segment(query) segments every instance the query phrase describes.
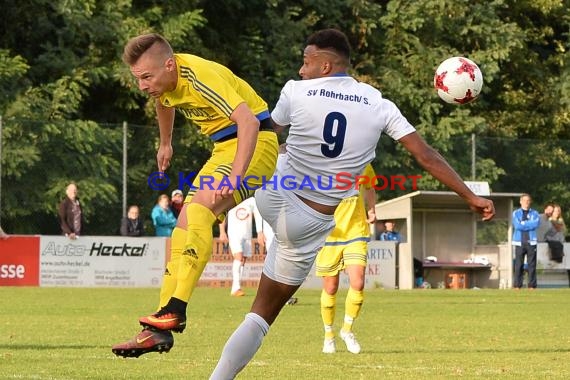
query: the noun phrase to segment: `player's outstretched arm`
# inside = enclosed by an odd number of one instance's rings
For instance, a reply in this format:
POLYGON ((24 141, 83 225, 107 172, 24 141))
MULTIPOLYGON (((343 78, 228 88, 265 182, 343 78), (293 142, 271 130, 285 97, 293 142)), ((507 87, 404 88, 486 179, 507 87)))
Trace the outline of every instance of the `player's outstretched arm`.
POLYGON ((227 226, 227 217, 220 223, 219 224, 219 240, 223 243, 228 243, 229 240, 228 237, 226 230, 227 226))
POLYGON ((495 213, 494 206, 492 201, 475 195, 465 184, 461 177, 457 173, 439 153, 429 145, 415 131, 401 138, 399 142, 413 155, 420 165, 442 183, 447 186, 465 200, 472 210, 481 214, 483 220, 488 220, 492 219, 495 213))
POLYGON ((376 194, 375 190, 372 186, 371 188, 365 190, 364 195, 365 206, 367 211, 367 223, 374 223, 376 220, 375 204, 376 202, 376 194))
POLYGON ((229 118, 237 125, 237 147, 235 156, 233 161, 231 173, 228 177, 232 186, 224 186, 216 190, 214 194, 213 203, 218 198, 230 198, 234 190, 239 186, 238 182, 238 178, 242 179, 246 172, 252 158, 257 142, 260 122, 255 116, 245 101, 236 107, 229 118))
POLYGON ((172 143, 172 134, 175 116, 175 109, 170 107, 164 107, 157 99, 156 104, 156 109, 160 135, 160 142, 157 157, 158 171, 164 172, 169 166, 173 154, 172 143))

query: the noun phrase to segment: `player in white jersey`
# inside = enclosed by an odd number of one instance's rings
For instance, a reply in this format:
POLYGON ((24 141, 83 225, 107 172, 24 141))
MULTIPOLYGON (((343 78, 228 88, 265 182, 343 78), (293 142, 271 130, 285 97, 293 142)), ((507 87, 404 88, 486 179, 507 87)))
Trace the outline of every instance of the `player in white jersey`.
MULTIPOLYGON (((472 210, 479 212, 486 221, 495 215, 492 201, 475 195, 442 157, 419 136, 393 103, 383 98, 379 91, 348 76, 350 49, 347 37, 336 29, 326 29, 315 33, 308 38, 304 52, 304 61, 299 73, 303 81, 288 81, 271 116, 277 126, 289 126, 287 152, 276 170, 277 177, 292 176, 305 184, 306 175, 313 179, 324 176, 335 178, 341 172, 354 177, 362 172, 367 163, 374 158, 376 146, 382 132, 396 140, 413 155, 422 167, 464 199, 472 210)), ((273 227, 276 242, 267 255, 256 297, 249 313, 227 342, 211 379, 232 379, 244 368, 258 350, 265 335, 283 307, 305 279, 319 250, 334 226, 333 213, 342 199, 357 193, 355 187, 338 186, 333 182, 331 189, 303 187, 292 189, 267 187, 256 191, 257 205, 263 218, 273 227)))
POLYGON ((258 242, 263 251, 266 239, 264 235, 263 220, 256 205, 255 198, 250 197, 240 203, 228 211, 227 218, 220 226, 220 240, 224 242, 229 242, 229 246, 233 257, 232 270, 232 286, 230 294, 237 297, 246 295, 241 288, 241 278, 246 260, 252 255, 253 221, 255 221, 258 242), (227 224, 227 234, 225 232, 227 224))

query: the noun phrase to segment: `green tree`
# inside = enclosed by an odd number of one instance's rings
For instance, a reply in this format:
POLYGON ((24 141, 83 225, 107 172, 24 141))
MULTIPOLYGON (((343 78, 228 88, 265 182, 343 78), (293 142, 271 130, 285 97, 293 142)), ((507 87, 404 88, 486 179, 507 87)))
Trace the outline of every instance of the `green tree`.
MULTIPOLYGON (((0 114, 3 118, 2 193, 0 208, 3 224, 13 232, 58 233, 54 213, 67 181, 77 181, 89 222, 88 233, 114 233, 121 213, 121 188, 122 122, 128 120, 128 203, 140 204, 147 215, 158 194, 147 186, 146 177, 156 170, 155 156, 158 138, 153 101, 140 92, 120 58, 125 41, 137 34, 154 30, 168 37, 176 51, 194 53, 224 64, 251 83, 273 108, 285 81, 298 78, 304 40, 313 30, 334 26, 346 32, 353 46, 352 75, 379 88, 387 99, 394 101, 430 144, 437 148, 466 179, 471 175, 471 134, 476 135, 476 179, 489 181, 494 191, 530 192, 538 202, 555 199, 565 207, 570 206, 570 194, 567 188, 570 129, 569 0, 493 0, 485 2, 438 0, 407 1, 321 0, 184 1, 179 2, 116 0, 27 0, 21 1, 3 1, 0 29, 0 114), (482 96, 474 103, 458 107, 440 102, 432 86, 434 70, 442 60, 455 55, 467 56, 479 64, 485 79, 482 96)), ((196 171, 207 157, 211 143, 183 118, 176 118, 174 145, 175 155, 169 175, 173 181, 168 191, 177 185, 178 172, 196 171)), ((426 175, 400 146, 387 138, 381 138, 374 165, 378 174, 423 174, 420 189, 442 189, 434 179, 426 175)), ((401 195, 402 191, 386 191, 381 194, 382 200, 401 195)))

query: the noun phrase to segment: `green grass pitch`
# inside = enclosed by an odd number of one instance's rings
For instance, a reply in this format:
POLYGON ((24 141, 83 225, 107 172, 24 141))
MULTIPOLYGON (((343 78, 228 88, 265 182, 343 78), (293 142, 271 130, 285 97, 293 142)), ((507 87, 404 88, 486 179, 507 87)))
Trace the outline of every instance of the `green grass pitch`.
MULTIPOLYGON (((362 347, 362 354, 351 355, 337 337, 337 354, 321 354, 323 335, 319 306, 320 292, 316 290, 302 290, 298 292, 299 303, 285 308, 270 331, 258 353, 238 378, 243 379, 400 379, 570 379, 570 289, 528 290, 431 290, 406 291, 373 290, 365 293, 365 304, 354 328, 362 347)), ((0 287, 0 378, 49 380, 86 379, 207 379, 214 367, 225 342, 248 310, 253 299, 254 289, 248 289, 247 297, 231 298, 228 289, 197 288, 188 308, 188 327, 183 334, 175 334, 175 345, 168 354, 151 353, 136 359, 124 359, 111 354, 110 345, 131 338, 139 329, 136 318, 154 311, 158 297, 158 289, 22 288, 0 287)), ((345 291, 338 294, 335 330, 340 328, 343 316, 345 291)))

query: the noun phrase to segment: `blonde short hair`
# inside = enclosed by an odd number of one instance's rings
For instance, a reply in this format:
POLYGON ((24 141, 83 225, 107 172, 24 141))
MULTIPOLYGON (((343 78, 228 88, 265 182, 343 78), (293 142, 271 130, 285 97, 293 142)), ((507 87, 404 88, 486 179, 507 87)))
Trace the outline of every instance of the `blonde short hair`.
POLYGON ((152 48, 156 50, 157 53, 166 57, 169 57, 173 55, 173 51, 169 42, 162 36, 156 33, 145 34, 140 35, 129 40, 125 46, 122 57, 123 62, 131 66, 135 64, 145 52, 152 48))

